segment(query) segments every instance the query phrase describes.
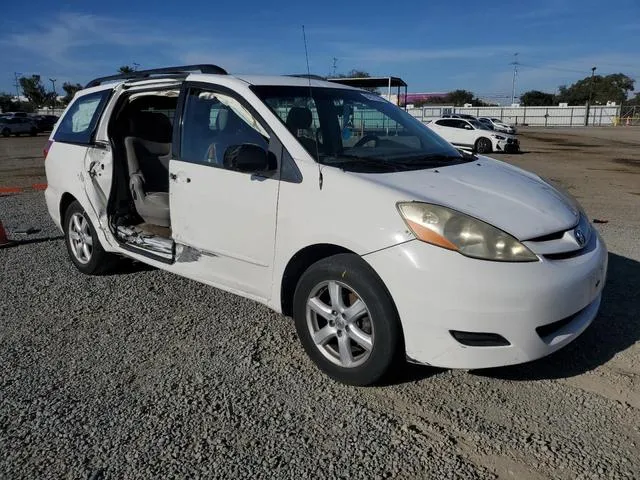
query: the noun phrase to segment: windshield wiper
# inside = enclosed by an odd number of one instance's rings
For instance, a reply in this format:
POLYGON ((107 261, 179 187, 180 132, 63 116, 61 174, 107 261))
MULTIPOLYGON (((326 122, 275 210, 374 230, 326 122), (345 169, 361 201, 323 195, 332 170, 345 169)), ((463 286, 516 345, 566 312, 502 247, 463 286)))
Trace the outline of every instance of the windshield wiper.
POLYGON ((474 156, 469 154, 452 155, 440 154, 429 154, 427 155, 421 155, 397 160, 398 163, 406 165, 415 165, 422 164, 439 166, 438 165, 453 163, 464 160, 468 161, 478 159, 474 156))
POLYGON ((321 163, 325 165, 339 167, 337 168, 354 167, 359 167, 357 166, 389 169, 396 171, 403 169, 403 164, 381 158, 371 157, 365 157, 347 154, 340 154, 332 156, 327 155, 321 157, 321 163), (332 160, 328 162, 325 160, 332 160))

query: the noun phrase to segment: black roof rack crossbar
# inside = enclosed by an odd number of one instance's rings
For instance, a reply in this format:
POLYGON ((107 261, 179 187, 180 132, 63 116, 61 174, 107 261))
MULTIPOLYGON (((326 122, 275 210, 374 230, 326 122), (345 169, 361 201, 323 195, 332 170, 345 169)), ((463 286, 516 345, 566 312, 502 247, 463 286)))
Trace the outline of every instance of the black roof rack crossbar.
POLYGON ((190 65, 167 67, 155 69, 132 71, 134 72, 96 78, 89 82, 85 87, 86 88, 97 86, 109 81, 133 79, 142 79, 157 75, 186 74, 193 72, 197 72, 205 74, 217 74, 226 75, 227 71, 217 65, 209 64, 198 64, 194 65, 190 65))

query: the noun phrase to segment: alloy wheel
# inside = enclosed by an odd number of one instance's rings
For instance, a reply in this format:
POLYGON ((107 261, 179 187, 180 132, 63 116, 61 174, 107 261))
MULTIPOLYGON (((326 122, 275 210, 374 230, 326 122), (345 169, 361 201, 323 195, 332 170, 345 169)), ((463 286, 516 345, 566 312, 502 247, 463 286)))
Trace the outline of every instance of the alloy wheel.
POLYGON ((88 221, 82 213, 76 212, 70 217, 68 233, 69 237, 69 242, 71 246, 71 250, 76 260, 82 264, 86 264, 90 262, 93 251, 93 240, 88 221))
POLYGON ((314 344, 326 359, 343 368, 353 368, 362 365, 369 357, 373 348, 375 338, 373 324, 368 308, 357 292, 342 282, 331 280, 320 283, 313 288, 307 300, 306 315, 306 322, 314 344))

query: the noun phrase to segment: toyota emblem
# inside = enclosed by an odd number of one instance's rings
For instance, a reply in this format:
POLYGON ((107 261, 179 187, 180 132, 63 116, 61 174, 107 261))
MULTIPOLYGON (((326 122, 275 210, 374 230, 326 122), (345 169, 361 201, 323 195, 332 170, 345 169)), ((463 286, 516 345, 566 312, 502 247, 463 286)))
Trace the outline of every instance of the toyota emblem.
POLYGON ((586 239, 581 229, 576 229, 575 232, 575 237, 578 243, 581 247, 585 245, 586 239))

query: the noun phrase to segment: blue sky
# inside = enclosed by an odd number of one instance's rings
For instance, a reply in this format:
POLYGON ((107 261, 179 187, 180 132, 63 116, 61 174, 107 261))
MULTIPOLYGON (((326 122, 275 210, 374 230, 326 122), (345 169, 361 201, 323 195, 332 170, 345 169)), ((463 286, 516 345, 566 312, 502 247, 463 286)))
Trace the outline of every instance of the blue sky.
POLYGON ((13 91, 13 71, 58 79, 58 90, 63 81, 85 82, 94 77, 114 73, 120 65, 138 63, 144 68, 190 63, 217 63, 233 73, 298 73, 306 71, 301 26, 305 24, 312 73, 331 74, 333 57, 337 57, 338 73, 355 68, 382 75, 393 74, 404 78, 413 92, 434 92, 465 88, 487 98, 511 95, 513 53, 518 52, 521 64, 517 84, 517 93, 534 88, 549 91, 588 75, 592 66, 598 66, 597 73, 624 72, 640 80, 640 2, 636 0, 542 0, 501 2, 460 0, 456 1, 356 2, 304 1, 274 3, 252 0, 230 2, 219 0, 174 2, 113 0, 100 2, 79 1, 57 2, 24 1, 3 4, 0 25, 0 91, 13 91))

